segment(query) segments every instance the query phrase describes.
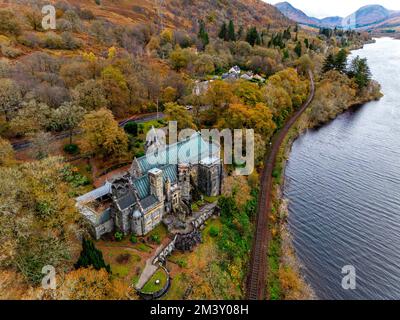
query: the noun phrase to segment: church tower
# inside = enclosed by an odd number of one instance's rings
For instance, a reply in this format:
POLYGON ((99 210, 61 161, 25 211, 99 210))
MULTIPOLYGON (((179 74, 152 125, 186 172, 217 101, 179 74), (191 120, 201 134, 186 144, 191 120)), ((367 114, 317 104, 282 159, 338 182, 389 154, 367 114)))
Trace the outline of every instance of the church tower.
POLYGON ((151 194, 157 197, 157 198, 160 202, 164 202, 164 198, 163 177, 163 171, 157 168, 155 168, 148 171, 150 182, 150 190, 151 194))
POLYGON ((191 165, 182 163, 178 165, 178 178, 179 184, 181 188, 181 196, 182 200, 190 201, 191 200, 190 191, 191 187, 190 186, 190 166, 191 165))

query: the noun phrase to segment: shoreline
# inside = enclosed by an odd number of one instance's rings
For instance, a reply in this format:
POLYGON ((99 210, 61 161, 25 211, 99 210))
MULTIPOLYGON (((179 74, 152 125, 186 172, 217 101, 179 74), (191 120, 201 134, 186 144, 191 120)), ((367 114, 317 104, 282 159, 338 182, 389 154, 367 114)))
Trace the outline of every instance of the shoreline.
POLYGON ((365 97, 346 106, 342 111, 338 113, 332 118, 330 118, 323 122, 315 124, 308 123, 307 113, 303 114, 288 133, 279 151, 277 158, 277 162, 281 167, 281 175, 278 182, 274 186, 276 190, 272 201, 277 204, 278 210, 280 214, 281 221, 278 222, 281 250, 279 258, 279 268, 290 268, 293 272, 297 282, 297 286, 294 290, 288 289, 290 300, 319 300, 310 283, 306 281, 304 271, 305 267, 297 256, 293 241, 293 236, 289 228, 288 220, 289 214, 288 206, 291 200, 284 197, 284 192, 286 180, 286 167, 294 142, 308 130, 315 130, 324 126, 335 120, 336 118, 354 108, 361 107, 370 102, 379 100, 383 96, 382 92, 380 96, 372 97, 371 96, 365 97))

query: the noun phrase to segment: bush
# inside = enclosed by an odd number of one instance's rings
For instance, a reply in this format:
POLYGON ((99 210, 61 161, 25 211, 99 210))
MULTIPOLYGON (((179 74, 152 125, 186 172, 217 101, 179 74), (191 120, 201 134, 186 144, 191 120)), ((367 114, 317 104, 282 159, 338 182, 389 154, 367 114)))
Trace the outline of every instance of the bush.
POLYGON ((131 235, 130 239, 131 243, 136 244, 138 241, 137 237, 135 235, 131 235))
POLYGON ((123 236, 122 232, 117 231, 114 236, 115 240, 119 242, 120 241, 122 241, 124 236, 123 236))
POLYGON ((88 178, 79 173, 77 168, 75 168, 70 165, 66 165, 62 170, 63 179, 74 187, 76 188, 81 186, 85 186, 89 184, 90 184, 90 182, 88 178))
POLYGON ((63 49, 63 47, 64 47, 62 38, 60 36, 53 32, 48 32, 46 35, 44 42, 44 46, 49 49, 63 49))
POLYGON ((11 35, 19 35, 21 32, 21 27, 14 13, 8 10, 0 10, 0 33, 11 35))
POLYGON ((78 145, 74 144, 68 144, 64 146, 64 152, 69 153, 67 154, 75 155, 79 153, 79 149, 78 145))
POLYGON ((44 44, 42 40, 35 34, 31 32, 26 32, 17 38, 18 43, 19 43, 30 48, 35 48, 44 46, 44 44))
POLYGON ((160 236, 156 233, 155 233, 151 235, 150 238, 151 241, 156 243, 159 244, 161 243, 160 236))
POLYGON ((15 58, 21 55, 22 55, 22 51, 16 48, 11 47, 4 45, 1 46, 1 51, 3 55, 4 56, 8 58, 15 58))
POLYGON ((125 126, 124 128, 125 132, 132 135, 136 137, 138 134, 138 124, 134 122, 128 122, 125 126))
POLYGON ((215 226, 211 226, 209 230, 209 235, 212 237, 217 237, 219 234, 219 228, 215 226))

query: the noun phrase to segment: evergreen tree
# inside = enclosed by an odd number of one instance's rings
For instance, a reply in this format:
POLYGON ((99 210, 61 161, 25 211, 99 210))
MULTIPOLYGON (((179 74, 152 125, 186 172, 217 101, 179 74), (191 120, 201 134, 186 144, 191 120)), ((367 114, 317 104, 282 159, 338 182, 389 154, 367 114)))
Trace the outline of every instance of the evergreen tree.
POLYGON ((236 37, 234 24, 232 20, 229 21, 228 32, 228 40, 231 41, 236 41, 236 37))
POLYGON ((242 39, 243 34, 244 30, 243 31, 243 26, 240 26, 238 32, 237 31, 237 35, 236 39, 238 40, 242 39))
POLYGON ((99 270, 103 268, 107 270, 108 273, 111 273, 110 265, 106 265, 103 256, 102 252, 96 248, 92 240, 83 239, 82 246, 82 251, 78 260, 76 264, 75 263, 75 268, 78 269, 82 267, 84 268, 92 266, 97 270, 99 270))
POLYGON ((324 74, 325 73, 329 71, 334 69, 335 67, 335 58, 333 54, 329 54, 326 58, 324 62, 322 70, 324 74))
POLYGON ((227 26, 225 22, 224 22, 221 27, 218 35, 219 38, 224 40, 226 41, 228 37, 227 30, 227 26))
POLYGON ((292 39, 291 38, 291 36, 290 25, 285 31, 284 29, 283 38, 283 39, 288 40, 292 39))
POLYGON ((310 46, 308 38, 305 38, 304 41, 304 43, 307 49, 309 49, 310 46))
POLYGON ((366 57, 362 59, 358 56, 354 58, 351 64, 350 68, 349 73, 348 73, 350 77, 354 78, 360 90, 361 90, 366 87, 367 87, 371 80, 371 72, 368 65, 366 57))
POLYGON ((336 56, 335 61, 335 69, 342 73, 343 73, 346 71, 347 63, 347 53, 345 49, 341 49, 336 56))
POLYGON ((209 43, 209 36, 207 31, 206 30, 205 24, 203 20, 199 20, 199 30, 198 37, 201 41, 204 49, 209 43))
POLYGON ((297 57, 301 57, 302 53, 302 46, 300 42, 298 41, 295 48, 294 49, 295 53, 299 56, 297 57))
POLYGON ((289 51, 286 49, 284 49, 283 52, 283 60, 285 60, 289 59, 290 55, 289 57, 289 51))
POLYGON ((247 33, 246 40, 250 45, 254 46, 255 44, 260 45, 261 43, 260 35, 259 34, 256 28, 257 27, 251 27, 248 31, 247 33))

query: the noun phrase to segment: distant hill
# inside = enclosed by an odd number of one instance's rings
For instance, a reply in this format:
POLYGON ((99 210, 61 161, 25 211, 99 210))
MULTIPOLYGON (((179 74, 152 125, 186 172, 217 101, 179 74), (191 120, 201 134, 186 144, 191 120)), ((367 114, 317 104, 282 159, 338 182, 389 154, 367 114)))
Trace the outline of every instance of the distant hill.
POLYGON ((97 5, 95 0, 69 0, 68 3, 78 4, 82 7, 92 10, 96 16, 101 16, 110 20, 115 23, 126 23, 128 19, 132 22, 161 22, 166 26, 174 28, 192 28, 197 25, 198 20, 202 19, 206 21, 207 25, 219 27, 223 21, 230 19, 234 20, 236 25, 243 25, 245 28, 249 26, 265 27, 269 25, 272 27, 283 27, 294 23, 286 17, 275 7, 260 0, 234 0, 224 1, 202 0, 103 0, 98 0, 99 5, 97 5))
POLYGON ((307 16, 304 12, 292 6, 290 3, 286 2, 282 2, 275 5, 284 15, 292 20, 302 24, 311 25, 316 25, 320 24, 320 20, 319 19, 307 16))
POLYGON ((332 28, 337 27, 342 27, 344 21, 349 21, 349 25, 357 29, 372 30, 378 30, 384 28, 393 28, 400 27, 400 11, 389 10, 380 5, 369 5, 362 7, 345 18, 336 16, 319 19, 314 17, 310 17, 300 10, 294 7, 289 2, 282 2, 275 5, 285 16, 301 24, 320 27, 328 27, 332 28))

